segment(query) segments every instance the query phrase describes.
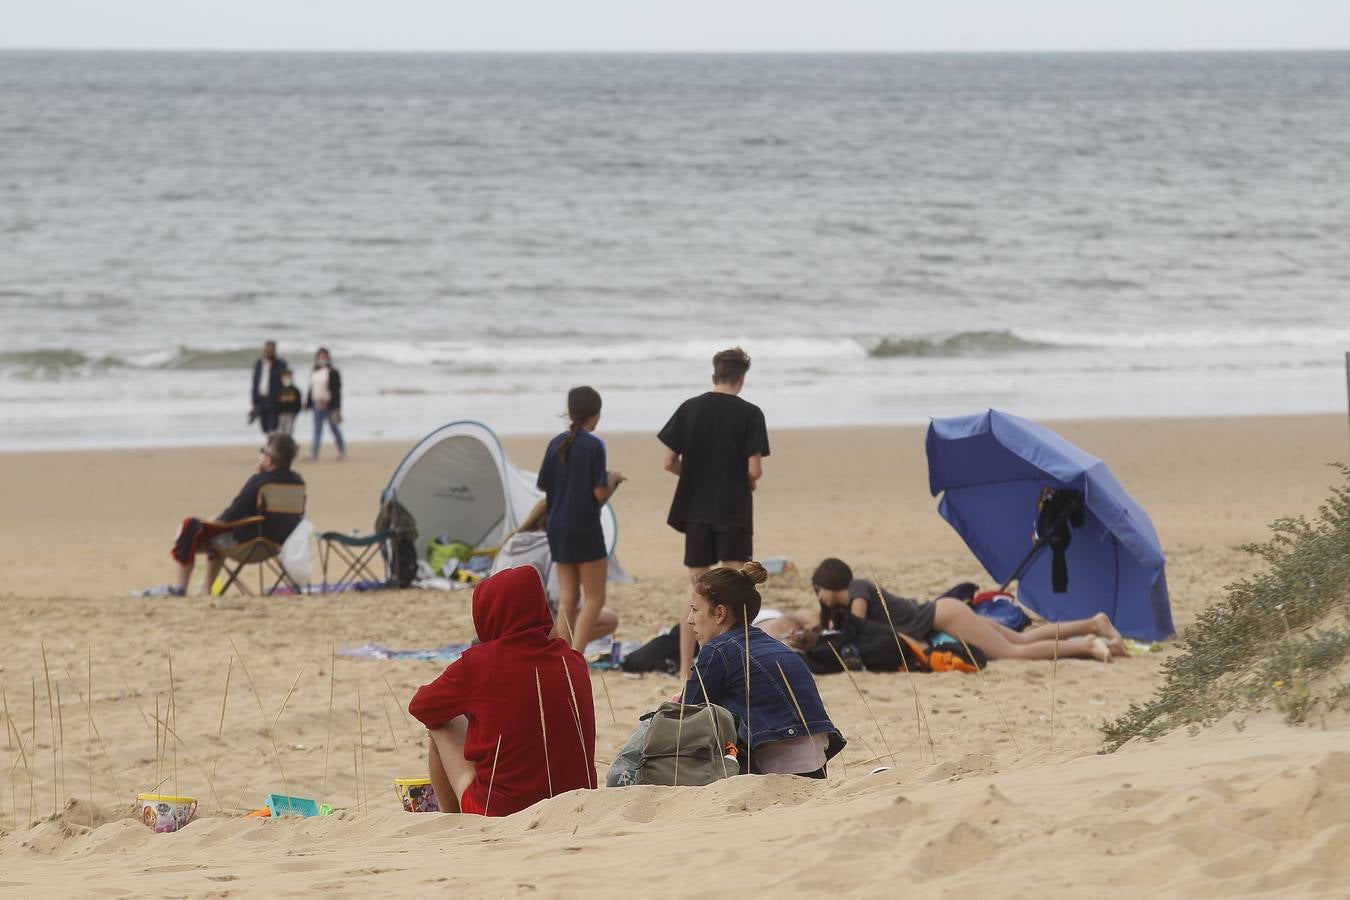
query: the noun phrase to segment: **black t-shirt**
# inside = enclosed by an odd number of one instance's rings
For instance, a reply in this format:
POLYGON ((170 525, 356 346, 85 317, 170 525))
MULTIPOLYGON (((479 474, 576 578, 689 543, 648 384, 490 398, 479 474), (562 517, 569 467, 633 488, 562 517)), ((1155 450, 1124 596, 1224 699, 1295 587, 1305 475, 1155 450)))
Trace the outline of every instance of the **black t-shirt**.
POLYGON ((758 407, 732 394, 710 392, 684 401, 658 435, 663 444, 681 457, 681 471, 667 523, 683 533, 689 523, 737 527, 753 532, 753 508, 747 461, 753 455, 768 456, 770 452, 763 413, 758 407))
MULTIPOLYGON (((217 519, 223 522, 233 521, 258 515, 257 500, 258 491, 266 484, 272 483, 293 484, 304 484, 302 477, 292 470, 273 470, 254 474, 249 478, 236 497, 217 519)), ((273 513, 267 515, 261 527, 261 535, 277 543, 283 543, 303 517, 303 515, 273 513)), ((259 526, 244 526, 234 531, 237 540, 247 540, 257 535, 259 526)))
POLYGON ((856 578, 849 584, 848 594, 850 601, 859 598, 865 599, 867 603, 866 620, 890 624, 903 633, 923 637, 931 630, 932 616, 927 604, 899 596, 883 590, 887 610, 882 608, 882 598, 878 596, 876 585, 866 579, 856 578), (887 611, 891 614, 888 620, 887 611))

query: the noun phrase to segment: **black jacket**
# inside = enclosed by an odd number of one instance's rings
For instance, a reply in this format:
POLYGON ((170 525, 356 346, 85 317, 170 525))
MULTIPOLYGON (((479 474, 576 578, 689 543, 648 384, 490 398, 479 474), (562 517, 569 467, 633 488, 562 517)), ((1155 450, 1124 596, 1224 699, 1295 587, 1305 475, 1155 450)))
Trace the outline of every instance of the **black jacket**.
MULTIPOLYGON (((332 411, 341 409, 341 377, 339 372, 335 367, 329 366, 329 383, 330 401, 327 410, 332 411)), ((307 391, 306 395, 305 408, 314 409, 312 386, 307 391)))
MULTIPOLYGON (((272 360, 269 376, 269 387, 267 405, 275 408, 278 393, 281 388, 281 373, 289 368, 285 360, 278 357, 272 360)), ((250 408, 256 411, 259 407, 259 385, 263 365, 263 361, 260 357, 254 364, 250 392, 250 408)))
MULTIPOLYGON (((304 484, 303 478, 292 470, 274 470, 255 474, 244 484, 239 493, 219 517, 217 521, 228 522, 258 515, 257 500, 258 490, 267 483, 304 484)), ((272 513, 267 515, 261 526, 243 526, 233 531, 236 540, 247 540, 260 534, 277 543, 283 543, 304 515, 272 513)))

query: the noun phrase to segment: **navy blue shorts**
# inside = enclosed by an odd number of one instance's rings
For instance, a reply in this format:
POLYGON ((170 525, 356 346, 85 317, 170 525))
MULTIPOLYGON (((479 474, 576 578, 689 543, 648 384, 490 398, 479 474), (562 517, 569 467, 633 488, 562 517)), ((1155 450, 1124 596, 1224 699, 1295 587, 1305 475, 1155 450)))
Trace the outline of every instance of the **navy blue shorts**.
POLYGON ((602 530, 598 520, 594 526, 577 529, 550 530, 547 535, 551 554, 554 562, 573 564, 597 561, 608 557, 602 530))

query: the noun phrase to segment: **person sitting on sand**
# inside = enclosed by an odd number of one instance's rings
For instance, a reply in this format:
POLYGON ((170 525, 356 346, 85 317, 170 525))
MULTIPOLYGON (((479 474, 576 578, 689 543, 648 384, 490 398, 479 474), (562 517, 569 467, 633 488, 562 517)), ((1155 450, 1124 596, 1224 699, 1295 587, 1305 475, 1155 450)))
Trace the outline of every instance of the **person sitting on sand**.
POLYGON ((472 613, 479 643, 465 650, 438 678, 418 689, 407 710, 429 729, 429 774, 441 811, 506 816, 562 792, 596 786, 594 763, 595 728, 591 684, 585 660, 561 639, 549 637, 553 625, 539 573, 532 565, 507 569, 480 582, 473 592, 472 613))
MULTIPOLYGON (((223 564, 223 558, 215 551, 259 535, 259 525, 243 526, 232 530, 219 528, 216 524, 192 517, 184 519, 171 553, 177 564, 176 581, 168 590, 168 594, 185 595, 198 552, 208 553, 208 562, 201 592, 208 595, 223 564)), ((305 484, 300 475, 290 469, 298 449, 292 436, 275 432, 268 435, 260 451, 260 458, 253 475, 249 478, 234 499, 214 522, 227 523, 259 515, 257 500, 259 490, 268 483, 305 484)), ((281 545, 303 518, 302 514, 276 514, 267 515, 261 526, 261 535, 281 545)))
POLYGON ((715 568, 697 577, 686 620, 701 646, 684 691, 685 704, 711 702, 726 708, 737 718, 740 742, 748 748, 749 771, 758 774, 794 774, 824 779, 827 760, 836 755, 847 743, 827 715, 811 673, 799 654, 753 625, 747 625, 760 613, 761 597, 756 587, 768 578, 760 563, 751 560, 737 569, 715 568))
MULTIPOLYGON (((546 586, 547 601, 556 623, 558 615, 559 583, 557 569, 554 564, 545 527, 548 501, 540 499, 516 530, 504 540, 493 560, 492 574, 518 565, 532 565, 538 570, 546 586)), ((600 611, 592 630, 593 639, 611 635, 617 630, 618 616, 611 608, 605 608, 600 611)), ((570 637, 570 628, 556 624, 552 636, 570 637)))
POLYGON ((841 613, 885 624, 920 642, 926 642, 934 631, 946 632, 980 650, 990 659, 1050 659, 1056 657, 1089 657, 1109 663, 1114 655, 1125 655, 1123 639, 1103 612, 1088 619, 1043 624, 1017 632, 976 613, 962 600, 948 595, 924 604, 883 591, 879 597, 875 584, 863 579, 855 579, 849 565, 836 558, 826 558, 812 574, 812 585, 821 608, 821 627, 831 627, 834 618, 841 613))

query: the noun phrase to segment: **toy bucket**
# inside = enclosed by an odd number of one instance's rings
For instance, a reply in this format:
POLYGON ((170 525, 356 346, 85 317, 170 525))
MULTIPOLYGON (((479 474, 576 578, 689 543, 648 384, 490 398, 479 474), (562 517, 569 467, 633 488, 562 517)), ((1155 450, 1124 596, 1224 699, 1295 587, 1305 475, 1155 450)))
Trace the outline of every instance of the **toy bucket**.
POLYGON ((439 812, 439 807, 435 792, 428 777, 420 778, 401 778, 395 779, 395 787, 404 810, 408 812, 439 812))
POLYGON ((139 816, 142 822, 153 831, 157 833, 174 832, 184 827, 192 821, 197 810, 198 802, 196 798, 153 794, 139 794, 137 800, 139 816))

